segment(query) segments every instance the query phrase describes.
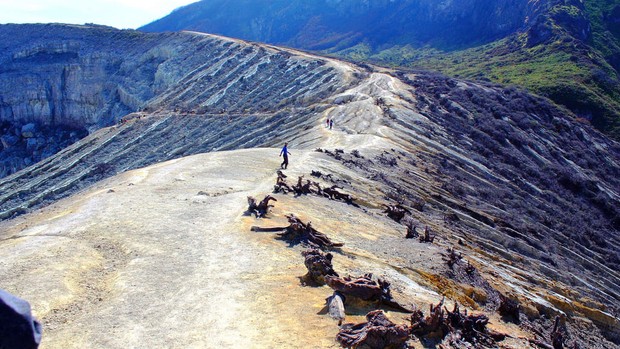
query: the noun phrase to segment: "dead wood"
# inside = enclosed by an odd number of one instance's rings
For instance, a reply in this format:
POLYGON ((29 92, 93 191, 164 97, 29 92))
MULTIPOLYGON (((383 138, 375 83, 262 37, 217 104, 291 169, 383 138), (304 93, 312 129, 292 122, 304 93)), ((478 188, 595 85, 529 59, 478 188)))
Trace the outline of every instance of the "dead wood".
POLYGON ((458 303, 455 303, 453 311, 447 311, 447 317, 452 334, 451 342, 458 347, 461 347, 462 341, 473 344, 479 347, 496 347, 495 341, 487 332, 486 327, 489 321, 488 317, 482 314, 476 315, 468 315, 466 310, 463 314, 459 310, 458 303))
POLYGON ((345 310, 344 305, 345 297, 340 292, 334 291, 333 295, 327 298, 326 297, 326 302, 328 309, 329 316, 338 321, 338 325, 340 326, 345 318, 345 310))
POLYGON ((312 286, 321 286, 326 284, 325 278, 328 276, 333 276, 338 277, 338 275, 333 268, 332 261, 333 255, 329 253, 324 254, 317 249, 308 249, 310 250, 303 251, 301 255, 305 257, 304 263, 308 271, 307 274, 301 277, 302 283, 312 286))
POLYGON ((419 234, 416 229, 416 226, 411 223, 407 225, 407 232, 405 237, 408 239, 412 239, 418 237, 419 235, 419 234))
POLYGON ((255 198, 250 196, 247 197, 248 203, 248 209, 247 211, 250 215, 253 214, 258 218, 264 217, 268 212, 270 208, 275 206, 269 204, 270 201, 276 201, 278 200, 268 194, 266 197, 257 204, 255 198))
POLYGON ((294 190, 286 183, 286 180, 287 176, 279 170, 277 172, 278 177, 277 177, 275 186, 274 187, 274 193, 278 193, 281 192, 285 194, 294 190))
POLYGON ((500 305, 498 309, 499 314, 505 319, 510 320, 514 322, 518 322, 520 317, 520 305, 518 301, 507 297, 500 293, 500 305))
POLYGON ((331 187, 322 189, 325 196, 333 200, 342 201, 348 204, 352 205, 356 207, 360 207, 353 201, 355 200, 351 195, 344 193, 338 191, 336 184, 331 187))
POLYGON ((561 320, 560 316, 556 316, 553 330, 551 333, 551 338, 553 349, 562 349, 565 347, 563 346, 564 340, 564 334, 560 326, 560 320, 561 320))
POLYGON ((251 229, 251 231, 258 232, 280 232, 286 230, 287 227, 271 227, 263 228, 265 227, 252 226, 251 229))
POLYGON ((325 278, 328 286, 335 290, 340 292, 348 297, 354 297, 364 301, 378 302, 399 311, 411 313, 412 311, 394 300, 391 294, 390 286, 389 282, 380 278, 376 281, 372 280, 372 274, 369 273, 357 278, 345 277, 342 278, 329 276, 325 278))
POLYGON ((306 180, 306 182, 304 185, 303 180, 304 176, 300 176, 299 175, 297 184, 291 187, 297 196, 311 194, 313 193, 311 189, 312 183, 310 180, 306 180))
POLYGON ((476 268, 468 261, 467 260, 467 265, 465 267, 465 271, 468 275, 472 275, 476 270, 476 268))
POLYGON ((404 348, 410 334, 410 328, 406 325, 397 325, 390 321, 382 310, 370 311, 366 316, 367 322, 358 324, 345 324, 336 337, 342 347, 354 349, 363 346, 371 349, 398 348, 404 348))
POLYGON ((286 216, 290 224, 283 233, 279 235, 284 239, 296 243, 303 242, 308 244, 313 247, 324 249, 330 249, 344 246, 344 243, 334 243, 324 234, 319 232, 311 226, 311 222, 304 223, 292 214, 286 216))
POLYGON ((449 330, 447 325, 443 306, 444 300, 443 300, 435 306, 430 305, 430 314, 425 318, 421 310, 416 310, 414 311, 411 317, 411 329, 413 334, 419 337, 442 338, 446 335, 449 330))
POLYGON ((477 348, 493 348, 497 347, 496 341, 505 339, 508 335, 486 329, 489 319, 484 314, 474 315, 468 315, 466 311, 460 312, 458 303, 455 303, 453 310, 449 311, 443 307, 443 299, 439 304, 430 306, 430 314, 425 318, 421 311, 415 311, 411 318, 411 324, 412 334, 421 337, 427 337, 439 339, 445 338, 444 342, 448 347, 459 348, 473 346, 477 348))
MULTIPOLYGON (((551 345, 543 339, 541 340, 528 338, 527 340, 532 344, 544 349, 564 349, 564 334, 560 322, 561 318, 558 316, 556 316, 553 326, 553 330, 549 334, 549 338, 551 341, 551 345)), ((533 328, 530 328, 540 337, 545 337, 547 336, 540 331, 533 328)), ((579 347, 578 342, 573 342, 573 347, 579 347)))
POLYGON ((462 254, 461 253, 457 253, 455 249, 453 248, 448 248, 446 254, 442 254, 442 260, 448 264, 448 266, 452 269, 454 265, 458 263, 462 258, 462 254))
POLYGON ((322 177, 322 173, 319 171, 312 170, 311 172, 311 176, 315 177, 320 178, 322 177))
POLYGON ((406 213, 412 214, 411 213, 411 212, 400 204, 395 204, 397 205, 383 205, 386 207, 384 211, 387 215, 389 217, 397 222, 400 222, 404 217, 406 213))
POLYGON ((433 243, 436 236, 431 234, 429 229, 428 226, 426 226, 423 234, 421 236, 420 234, 419 241, 422 243, 433 243))

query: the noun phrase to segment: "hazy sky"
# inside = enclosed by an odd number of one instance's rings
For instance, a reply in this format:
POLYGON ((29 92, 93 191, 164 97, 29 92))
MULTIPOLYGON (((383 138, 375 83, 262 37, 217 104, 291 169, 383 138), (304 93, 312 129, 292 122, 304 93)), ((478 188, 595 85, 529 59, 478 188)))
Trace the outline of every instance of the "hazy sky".
POLYGON ((0 23, 50 23, 54 22, 79 24, 92 23, 107 25, 119 28, 136 28, 167 15, 176 8, 199 0, 0 0, 0 23))

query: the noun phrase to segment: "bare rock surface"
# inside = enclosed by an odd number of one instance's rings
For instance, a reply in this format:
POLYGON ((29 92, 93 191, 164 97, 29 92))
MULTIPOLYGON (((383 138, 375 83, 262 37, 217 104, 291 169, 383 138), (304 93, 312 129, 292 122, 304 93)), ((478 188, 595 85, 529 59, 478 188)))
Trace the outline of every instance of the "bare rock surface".
MULTIPOLYGON (((80 348, 84 347, 121 348, 136 346, 159 347, 332 347, 337 330, 329 318, 318 316, 327 290, 300 287, 298 277, 306 271, 298 249, 292 249, 271 234, 250 232, 256 218, 243 216, 246 195, 269 191, 277 165, 276 149, 257 149, 195 156, 129 172, 100 183, 77 197, 63 200, 36 213, 4 222, 1 247, 3 258, 0 272, 7 288, 29 299, 45 328, 45 339, 41 348, 80 348)), ((284 213, 295 212, 312 219, 315 225, 327 229, 335 224, 340 224, 333 237, 346 241, 354 240, 362 224, 371 222, 379 230, 399 234, 387 223, 373 222, 371 217, 354 222, 347 219, 338 222, 331 217, 336 214, 353 217, 355 209, 339 204, 334 207, 319 204, 310 212, 303 207, 308 203, 289 196, 280 196, 269 225, 285 221, 284 213)), ((301 151, 296 158, 311 160, 316 154, 301 151)), ((339 265, 352 263, 348 257, 339 256, 339 265)), ((435 292, 422 291, 433 299, 439 297, 435 292)), ((300 164, 293 170, 303 170, 300 164)))

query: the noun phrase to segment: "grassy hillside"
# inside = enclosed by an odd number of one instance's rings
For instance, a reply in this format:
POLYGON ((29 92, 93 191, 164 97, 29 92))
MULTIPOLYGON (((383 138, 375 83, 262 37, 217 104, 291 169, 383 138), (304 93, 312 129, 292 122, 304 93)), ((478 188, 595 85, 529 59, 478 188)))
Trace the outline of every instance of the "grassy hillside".
POLYGON ((566 5, 557 5, 551 8, 546 16, 541 17, 527 32, 516 34, 489 44, 462 50, 448 52, 428 47, 396 46, 375 53, 369 45, 361 44, 354 47, 332 53, 349 59, 370 61, 381 64, 438 70, 451 76, 489 81, 509 85, 519 85, 569 108, 581 119, 592 123, 595 127, 616 139, 620 139, 620 86, 618 76, 620 65, 620 0, 597 1, 593 0, 585 2, 585 7, 566 5))

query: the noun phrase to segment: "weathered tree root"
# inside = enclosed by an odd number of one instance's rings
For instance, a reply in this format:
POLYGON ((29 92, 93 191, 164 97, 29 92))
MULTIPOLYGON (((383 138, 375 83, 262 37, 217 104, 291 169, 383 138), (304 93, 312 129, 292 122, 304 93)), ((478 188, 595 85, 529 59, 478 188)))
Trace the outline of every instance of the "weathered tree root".
POLYGON ((418 237, 419 237, 419 233, 418 233, 416 228, 417 228, 411 221, 408 225, 407 223, 407 232, 405 238, 408 239, 412 239, 418 237))
POLYGON ((341 278, 328 276, 325 278, 328 286, 335 290, 340 292, 347 297, 354 297, 365 301, 374 302, 378 302, 399 311, 410 313, 413 311, 400 304, 394 300, 391 294, 390 286, 389 282, 379 278, 377 281, 372 280, 372 274, 369 273, 355 279, 348 277, 341 278))
POLYGON ((278 177, 277 177, 275 186, 274 187, 273 193, 280 193, 286 194, 290 192, 293 192, 293 190, 286 182, 286 180, 287 176, 280 170, 278 170, 277 173, 278 177))
MULTIPOLYGON (((354 202, 355 198, 350 195, 337 190, 338 186, 334 185, 326 188, 321 188, 320 183, 309 180, 304 180, 304 176, 299 176, 296 185, 291 186, 286 183, 287 176, 280 171, 277 171, 278 175, 274 188, 273 193, 285 193, 294 192, 296 196, 307 195, 312 194, 325 197, 330 199, 344 202, 355 207, 360 207, 354 202)), ((317 171, 312 171, 312 176, 321 177, 321 173, 317 171)))
MULTIPOLYGON (((531 339, 527 339, 531 344, 535 345, 544 349, 564 349, 564 333, 560 325, 560 320, 561 320, 560 316, 556 316, 553 329, 550 335, 551 345, 541 340, 531 339)), ((573 343, 573 347, 578 348, 577 342, 573 343)))
POLYGON ((400 222, 404 217, 406 213, 412 214, 411 213, 411 211, 410 211, 401 205, 399 204, 395 204, 397 205, 383 205, 386 207, 384 211, 387 215, 387 216, 395 221, 400 223, 400 222))
POLYGON ((453 248, 449 248, 448 247, 446 255, 442 253, 442 260, 447 263, 447 264, 451 269, 453 268, 455 264, 459 263, 462 259, 462 255, 461 253, 457 253, 455 249, 453 248))
POLYGON ((435 306, 430 305, 430 313, 426 318, 421 310, 416 310, 414 311, 411 317, 411 330, 413 334, 419 337, 442 338, 446 335, 449 329, 446 323, 444 310, 443 307, 444 300, 443 300, 435 306))
POLYGON ((499 314, 505 319, 518 323, 520 316, 520 305, 518 301, 507 297, 501 294, 500 295, 500 305, 498 309, 499 314))
MULTIPOLYGON (((338 192, 336 184, 331 187, 325 188, 322 190, 322 194, 332 200, 342 201, 350 205, 352 205, 356 207, 360 207, 353 201, 355 200, 351 195, 344 193, 338 192)), ((315 184, 318 186, 318 183, 315 184)), ((320 191, 320 186, 319 189, 320 191)))
POLYGON ((293 215, 286 215, 290 224, 283 233, 279 234, 283 239, 294 242, 304 242, 313 247, 324 249, 331 249, 344 246, 344 243, 334 243, 324 234, 319 232, 311 226, 311 221, 306 224, 293 215))
POLYGON ((430 233, 428 226, 424 228, 426 229, 422 235, 420 235, 419 240, 422 243, 433 243, 436 236, 431 234, 430 233))
POLYGON ((270 208, 275 206, 269 204, 270 200, 276 201, 278 200, 268 194, 261 202, 257 204, 255 198, 250 196, 247 197, 248 203, 248 209, 247 211, 250 215, 254 213, 257 218, 263 218, 268 212, 270 208))
POLYGON ((292 187, 293 190, 297 196, 311 194, 315 193, 312 189, 313 184, 314 185, 318 185, 318 183, 309 181, 307 179, 305 184, 303 184, 303 180, 304 176, 300 176, 299 175, 297 184, 292 187))
POLYGON ((485 315, 468 315, 466 311, 461 313, 457 302, 452 312, 443 307, 443 300, 435 306, 430 305, 430 314, 425 318, 420 310, 416 310, 411 317, 411 333, 419 337, 433 338, 441 340, 445 338, 444 342, 447 346, 441 346, 447 348, 453 347, 454 348, 471 347, 472 345, 477 348, 493 348, 497 347, 496 342, 505 339, 507 335, 488 330, 486 327, 489 320, 485 315))
POLYGON ((326 284, 325 278, 328 276, 333 276, 338 277, 338 275, 333 268, 332 261, 333 255, 330 253, 323 254, 317 249, 310 249, 300 253, 306 258, 304 263, 308 271, 307 274, 301 277, 302 283, 306 285, 315 286, 321 286, 326 284))
POLYGON ((410 334, 410 328, 406 325, 397 325, 390 321, 382 310, 370 311, 366 316, 367 322, 358 324, 345 324, 337 335, 337 340, 342 347, 354 349, 363 346, 372 349, 380 349, 389 348, 393 349, 405 347, 406 342, 409 338, 410 334))

